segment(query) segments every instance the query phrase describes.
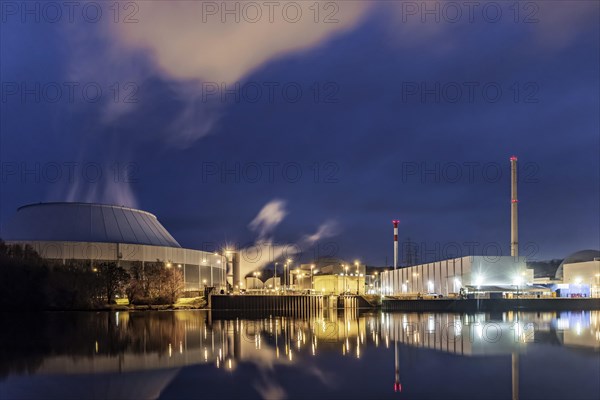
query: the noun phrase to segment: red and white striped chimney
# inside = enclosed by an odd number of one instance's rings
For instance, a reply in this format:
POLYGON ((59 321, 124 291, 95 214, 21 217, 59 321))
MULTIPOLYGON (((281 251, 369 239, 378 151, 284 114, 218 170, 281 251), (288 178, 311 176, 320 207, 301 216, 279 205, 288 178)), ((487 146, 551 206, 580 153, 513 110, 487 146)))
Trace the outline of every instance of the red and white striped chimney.
POLYGON ((394 232, 394 270, 398 269, 397 268, 398 256, 398 225, 400 221, 398 220, 393 220, 394 232))

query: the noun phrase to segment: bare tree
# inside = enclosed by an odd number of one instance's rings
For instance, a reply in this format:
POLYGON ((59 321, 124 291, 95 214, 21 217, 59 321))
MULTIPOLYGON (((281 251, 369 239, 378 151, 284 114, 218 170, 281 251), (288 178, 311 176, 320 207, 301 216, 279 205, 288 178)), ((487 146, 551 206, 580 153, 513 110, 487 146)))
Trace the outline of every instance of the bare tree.
POLYGON ((112 262, 100 264, 96 269, 99 281, 99 284, 102 288, 106 299, 109 304, 114 303, 116 294, 123 292, 130 278, 130 276, 125 269, 112 262))

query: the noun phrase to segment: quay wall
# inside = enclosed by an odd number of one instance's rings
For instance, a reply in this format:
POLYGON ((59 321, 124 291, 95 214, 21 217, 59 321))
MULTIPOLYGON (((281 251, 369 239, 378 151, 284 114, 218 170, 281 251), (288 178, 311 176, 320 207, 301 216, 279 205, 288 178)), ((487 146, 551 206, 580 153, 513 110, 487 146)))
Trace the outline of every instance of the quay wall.
POLYGON ((472 312, 485 311, 550 311, 573 310, 600 310, 600 298, 574 298, 524 299, 434 299, 412 300, 388 299, 382 299, 382 311, 413 311, 417 312, 424 311, 472 312))

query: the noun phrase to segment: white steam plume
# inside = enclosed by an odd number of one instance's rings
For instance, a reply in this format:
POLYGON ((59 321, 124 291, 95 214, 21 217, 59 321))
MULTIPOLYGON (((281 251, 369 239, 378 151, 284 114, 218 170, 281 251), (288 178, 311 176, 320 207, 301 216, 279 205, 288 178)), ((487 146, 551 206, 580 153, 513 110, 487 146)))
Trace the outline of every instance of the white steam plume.
POLYGON ((287 214, 285 207, 285 201, 275 199, 265 205, 254 219, 250 222, 249 227, 252 230, 258 233, 258 242, 263 242, 266 238, 280 222, 284 219, 287 214))
POLYGON ((319 226, 318 230, 314 234, 307 235, 303 238, 303 242, 307 245, 311 245, 317 242, 326 238, 331 237, 336 235, 338 231, 338 224, 334 221, 327 221, 319 226))

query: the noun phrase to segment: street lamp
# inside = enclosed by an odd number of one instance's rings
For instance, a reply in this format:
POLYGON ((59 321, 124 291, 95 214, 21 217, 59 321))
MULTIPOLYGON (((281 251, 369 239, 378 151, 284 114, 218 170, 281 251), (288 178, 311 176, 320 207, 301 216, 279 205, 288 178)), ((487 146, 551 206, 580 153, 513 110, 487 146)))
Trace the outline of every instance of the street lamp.
POLYGON ((261 272, 259 271, 254 271, 253 274, 255 278, 256 279, 260 279, 259 277, 261 276, 261 272))
POLYGON ((312 295, 312 290, 314 290, 314 280, 313 278, 314 274, 314 270, 315 266, 313 263, 310 268, 311 270, 311 293, 312 295))
POLYGON ((378 287, 377 289, 378 283, 378 271, 375 271, 374 274, 374 278, 375 290, 377 293, 378 289, 377 291, 378 287))
MULTIPOLYGON (((297 268, 295 269, 296 277, 296 291, 299 288, 300 272, 299 268, 297 268)), ((292 280, 292 285, 294 285, 293 278, 292 280)))
POLYGON ((357 285, 357 296, 359 293, 360 281, 359 266, 360 264, 358 260, 357 259, 354 263, 356 267, 357 285))
POLYGON ((517 290, 516 291, 516 296, 519 297, 519 291, 521 284, 522 286, 523 280, 520 276, 516 276, 514 280, 514 284, 515 284, 517 290))
POLYGON ((285 282, 285 286, 286 292, 289 288, 289 282, 291 273, 290 272, 290 268, 292 261, 292 259, 291 258, 287 258, 286 262, 284 265, 284 273, 285 277, 284 282, 285 282), (286 274, 285 270, 287 266, 287 272, 286 274))
POLYGON ((348 289, 347 285, 348 267, 347 265, 343 265, 345 271, 344 280, 344 294, 346 293, 348 289))

